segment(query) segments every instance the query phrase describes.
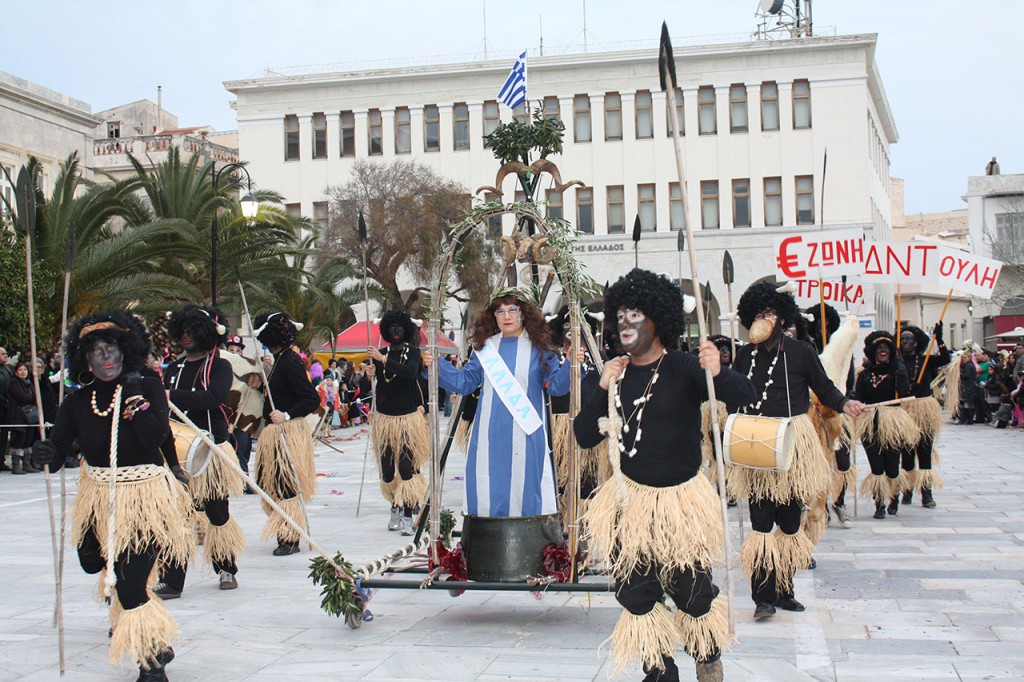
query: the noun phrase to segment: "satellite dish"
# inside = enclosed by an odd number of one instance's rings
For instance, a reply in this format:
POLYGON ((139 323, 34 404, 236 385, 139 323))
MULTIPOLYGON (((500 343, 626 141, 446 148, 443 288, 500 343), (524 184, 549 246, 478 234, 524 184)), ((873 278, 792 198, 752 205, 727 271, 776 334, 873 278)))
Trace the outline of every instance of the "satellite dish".
POLYGON ((760 0, 759 5, 760 5, 760 9, 763 13, 772 14, 776 14, 780 13, 784 4, 784 0, 760 0))

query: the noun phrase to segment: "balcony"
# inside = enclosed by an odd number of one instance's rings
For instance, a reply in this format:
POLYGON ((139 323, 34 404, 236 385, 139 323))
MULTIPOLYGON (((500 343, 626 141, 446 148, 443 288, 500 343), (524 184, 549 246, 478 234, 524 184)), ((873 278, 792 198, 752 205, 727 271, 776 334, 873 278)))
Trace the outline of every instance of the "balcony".
POLYGON ((164 162, 172 148, 178 148, 183 159, 198 154, 202 159, 231 163, 239 161, 238 150, 213 143, 199 136, 172 134, 118 138, 103 138, 94 140, 92 167, 97 170, 109 172, 123 171, 132 169, 128 154, 135 156, 143 165, 152 166, 164 162))

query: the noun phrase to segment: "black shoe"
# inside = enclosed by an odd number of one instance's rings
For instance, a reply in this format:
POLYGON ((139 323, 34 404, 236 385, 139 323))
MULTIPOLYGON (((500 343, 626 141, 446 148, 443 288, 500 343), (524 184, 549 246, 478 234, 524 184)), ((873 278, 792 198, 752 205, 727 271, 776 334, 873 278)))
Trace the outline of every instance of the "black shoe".
POLYGON ((287 556, 299 552, 300 550, 298 541, 297 543, 282 543, 271 553, 275 556, 287 556))
POLYGON ((151 667, 147 670, 140 666, 140 674, 136 682, 166 682, 168 679, 165 672, 166 665, 174 659, 174 653, 173 649, 169 648, 156 656, 151 662, 151 667))
POLYGON ((256 493, 255 489, 248 485, 244 488, 244 494, 248 495, 252 495, 256 494, 256 493))
POLYGON ((738 506, 738 504, 736 498, 732 497, 731 496, 728 500, 727 505, 728 508, 733 508, 738 506))
POLYGON ((876 510, 872 518, 879 519, 884 519, 886 516, 886 510, 884 505, 878 504, 876 502, 876 510))
POLYGON ((754 618, 755 621, 763 620, 775 615, 776 611, 776 607, 770 603, 764 602, 758 602, 755 607, 754 618))
POLYGON ((182 592, 173 588, 165 583, 161 582, 154 588, 154 594, 163 600, 167 600, 176 599, 181 597, 182 592))
POLYGON ((887 511, 890 516, 896 516, 898 512, 899 506, 899 497, 894 497, 890 502, 887 508, 887 511))
POLYGON ((904 492, 902 496, 902 500, 901 500, 903 504, 911 504, 913 497, 913 493, 912 489, 904 492))
POLYGON ((784 597, 779 597, 776 602, 777 607, 787 611, 797 612, 801 612, 805 611, 805 606, 801 603, 791 596, 786 596, 784 597))
POLYGON ((806 567, 810 570, 812 570, 816 568, 817 564, 816 565, 816 560, 812 557, 808 566, 806 567))
POLYGON ((937 506, 930 489, 923 489, 921 497, 922 499, 922 506, 931 509, 937 506))
POLYGON ((671 656, 663 656, 664 670, 656 668, 652 669, 644 668, 645 675, 643 682, 680 682, 679 670, 671 656))

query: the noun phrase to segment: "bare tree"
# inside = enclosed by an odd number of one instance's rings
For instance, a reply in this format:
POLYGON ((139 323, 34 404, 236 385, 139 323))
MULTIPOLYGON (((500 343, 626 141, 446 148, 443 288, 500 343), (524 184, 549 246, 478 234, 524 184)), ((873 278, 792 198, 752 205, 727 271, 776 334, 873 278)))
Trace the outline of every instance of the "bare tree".
POLYGON ((990 249, 993 258, 1002 262, 1003 266, 1000 277, 991 302, 1006 310, 1007 314, 1024 314, 1024 196, 1016 195, 1001 198, 1001 206, 1004 210, 996 215, 996 224, 992 225, 986 220, 983 225, 983 239, 990 249))
MULTIPOLYGON (((361 247, 357 229, 359 212, 363 211, 367 226, 366 258, 368 274, 388 291, 393 301, 415 312, 421 307, 420 294, 427 292, 435 262, 443 245, 449 241, 449 225, 461 221, 469 207, 470 197, 467 189, 441 176, 428 167, 411 161, 397 160, 385 164, 359 160, 353 164, 351 180, 341 185, 331 186, 325 190, 330 200, 330 221, 321 247, 328 255, 341 255, 355 262, 361 261, 361 247), (412 293, 403 299, 398 281, 403 270, 415 282, 412 293)), ((478 231, 463 243, 461 251, 464 266, 457 271, 458 285, 450 294, 460 302, 481 303, 489 293, 489 274, 497 267, 497 245, 478 231)))

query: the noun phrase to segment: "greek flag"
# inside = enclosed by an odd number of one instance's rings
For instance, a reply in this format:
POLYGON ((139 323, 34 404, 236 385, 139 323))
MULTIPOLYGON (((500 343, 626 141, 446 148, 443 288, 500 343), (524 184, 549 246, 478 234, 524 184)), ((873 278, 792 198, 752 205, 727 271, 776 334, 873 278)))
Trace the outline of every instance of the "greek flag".
POLYGON ((527 81, 527 53, 525 50, 518 58, 498 94, 499 100, 507 105, 510 109, 514 109, 523 103, 526 99, 527 81))

